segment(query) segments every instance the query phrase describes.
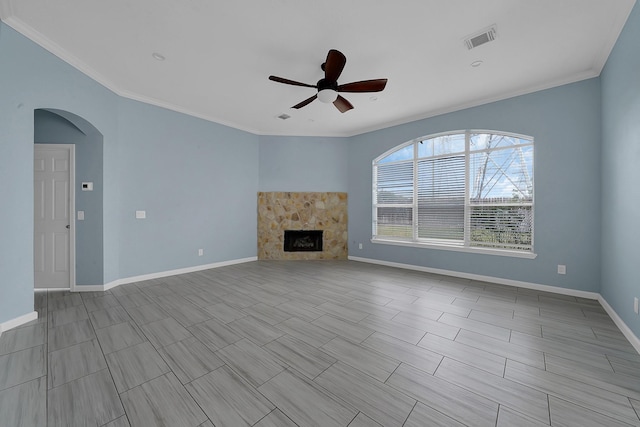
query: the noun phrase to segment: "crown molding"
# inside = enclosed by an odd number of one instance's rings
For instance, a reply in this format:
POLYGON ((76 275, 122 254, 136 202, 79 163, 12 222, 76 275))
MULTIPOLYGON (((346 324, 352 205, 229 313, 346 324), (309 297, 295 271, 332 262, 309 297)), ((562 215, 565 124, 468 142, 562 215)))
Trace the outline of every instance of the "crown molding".
POLYGON ((71 54, 59 45, 44 35, 14 16, 10 16, 8 19, 2 20, 8 25, 18 32, 46 50, 89 77, 116 94, 120 95, 117 85, 100 73, 75 56, 71 54))

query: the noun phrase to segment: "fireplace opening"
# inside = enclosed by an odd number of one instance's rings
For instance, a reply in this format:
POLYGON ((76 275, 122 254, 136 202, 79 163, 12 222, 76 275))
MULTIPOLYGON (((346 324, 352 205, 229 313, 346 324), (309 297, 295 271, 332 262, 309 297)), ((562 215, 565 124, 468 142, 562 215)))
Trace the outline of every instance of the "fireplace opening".
POLYGON ((297 252, 302 251, 319 252, 323 252, 323 230, 284 230, 284 252, 297 252))

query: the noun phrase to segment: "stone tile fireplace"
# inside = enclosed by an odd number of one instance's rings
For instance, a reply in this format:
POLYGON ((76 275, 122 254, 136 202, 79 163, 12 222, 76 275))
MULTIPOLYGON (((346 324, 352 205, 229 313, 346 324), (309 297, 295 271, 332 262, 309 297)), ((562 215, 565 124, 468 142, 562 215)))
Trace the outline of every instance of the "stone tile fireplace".
POLYGON ((259 192, 258 197, 258 259, 281 260, 310 260, 347 259, 348 252, 347 215, 347 193, 333 192, 259 192), (287 247, 285 247, 285 232, 288 236, 287 247))

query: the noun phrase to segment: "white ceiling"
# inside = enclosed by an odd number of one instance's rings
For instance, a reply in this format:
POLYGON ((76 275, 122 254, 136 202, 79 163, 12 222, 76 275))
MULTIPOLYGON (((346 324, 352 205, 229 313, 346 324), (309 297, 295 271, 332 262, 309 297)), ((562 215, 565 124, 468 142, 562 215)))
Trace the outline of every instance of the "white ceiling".
POLYGON ((259 134, 348 136, 592 77, 598 76, 636 0, 235 0, 0 0, 0 19, 120 95, 154 104, 259 134), (299 110, 289 108, 314 94, 315 89, 280 84, 267 80, 270 74, 314 85, 323 75, 320 66, 331 48, 341 50, 348 59, 339 83, 378 78, 389 78, 387 86, 372 102, 370 94, 343 94, 356 108, 343 114, 333 106, 316 101, 299 110), (495 23, 498 39, 470 51, 465 47, 464 38, 495 23), (167 60, 157 61, 151 55, 160 52, 167 60), (292 117, 283 121, 275 116, 286 113, 292 117), (470 67, 475 60, 484 61, 480 67, 470 67))

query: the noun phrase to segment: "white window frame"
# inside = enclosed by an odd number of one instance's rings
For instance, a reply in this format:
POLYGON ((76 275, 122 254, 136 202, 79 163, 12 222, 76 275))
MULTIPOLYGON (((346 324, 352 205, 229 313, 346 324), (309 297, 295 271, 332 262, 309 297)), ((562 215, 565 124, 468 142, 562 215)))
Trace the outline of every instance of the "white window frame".
MULTIPOLYGON (((471 154, 510 148, 511 147, 470 150, 471 135, 478 134, 486 134, 501 135, 530 141, 530 143, 518 145, 521 147, 531 147, 535 150, 533 137, 509 132, 476 129, 446 132, 420 137, 399 145, 387 151, 372 161, 372 243, 453 251, 494 255, 533 259, 537 257, 534 248, 534 220, 531 225, 531 250, 495 248, 471 246, 470 237, 471 233, 470 218, 472 205, 470 201, 470 190, 469 179, 471 154), (429 157, 418 157, 418 146, 421 141, 452 135, 461 135, 465 134, 465 168, 464 237, 463 241, 451 241, 432 239, 418 238, 418 177, 418 162, 429 157), (377 204, 377 167, 380 163, 384 166, 395 162, 378 163, 388 156, 413 144, 413 159, 397 160, 398 164, 413 161, 413 197, 412 204, 377 204), (377 236, 377 207, 412 207, 412 237, 408 238, 384 236, 377 236)), ((514 204, 518 206, 531 206, 531 216, 535 219, 535 190, 531 204, 514 204)), ((502 203, 498 206, 508 206, 502 203)))

